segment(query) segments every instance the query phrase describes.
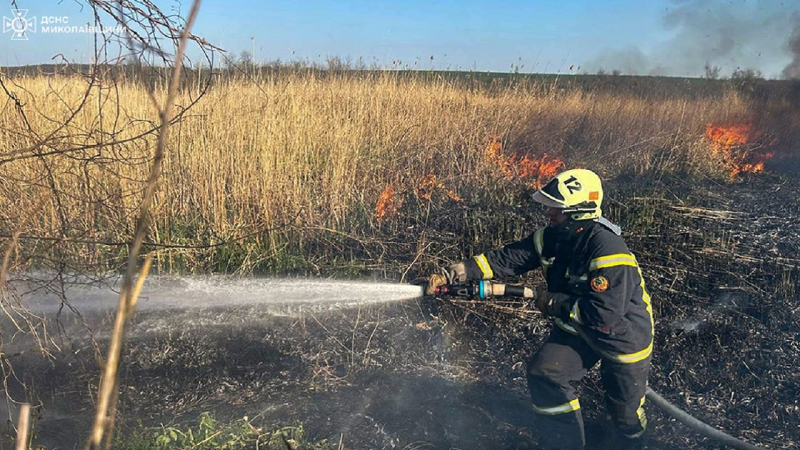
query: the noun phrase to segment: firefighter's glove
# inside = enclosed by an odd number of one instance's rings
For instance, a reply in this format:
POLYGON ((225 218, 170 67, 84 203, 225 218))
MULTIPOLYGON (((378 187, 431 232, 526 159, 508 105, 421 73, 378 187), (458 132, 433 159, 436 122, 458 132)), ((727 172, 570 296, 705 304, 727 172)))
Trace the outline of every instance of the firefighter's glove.
POLYGON ((460 263, 453 264, 443 269, 444 274, 449 284, 458 284, 463 283, 467 281, 467 277, 465 264, 462 262, 458 262, 460 263))
POLYGON ((534 299, 536 308, 540 311, 546 316, 552 316, 555 311, 553 307, 554 303, 553 297, 547 290, 546 286, 537 286, 534 292, 534 299))
POLYGON ((447 284, 447 279, 445 275, 440 273, 436 273, 429 276, 425 283, 425 295, 431 296, 435 294, 436 288, 442 285, 447 284))
POLYGON ((461 262, 442 268, 440 273, 435 273, 431 275, 426 279, 425 288, 425 295, 434 295, 437 287, 447 284, 455 284, 465 282, 467 278, 465 264, 461 262))

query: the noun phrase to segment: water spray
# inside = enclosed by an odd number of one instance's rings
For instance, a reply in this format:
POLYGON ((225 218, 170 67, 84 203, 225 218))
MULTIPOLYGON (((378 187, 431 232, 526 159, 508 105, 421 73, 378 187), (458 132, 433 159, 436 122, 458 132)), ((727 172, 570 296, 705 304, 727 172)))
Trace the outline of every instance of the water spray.
MULTIPOLYGON (((136 309, 144 312, 158 310, 190 310, 238 307, 255 307, 271 310, 283 309, 301 310, 306 309, 310 311, 347 308, 422 298, 424 287, 398 283, 296 278, 242 278, 218 275, 199 277, 176 277, 155 275, 148 277, 144 284, 136 309)), ((111 280, 103 286, 80 278, 65 288, 65 294, 74 308, 83 313, 106 312, 115 308, 120 286, 119 280, 111 280)), ((38 313, 57 315, 63 307, 62 300, 59 295, 39 290, 24 297, 23 302, 25 307, 38 313)), ((20 282, 14 286, 21 291, 34 292, 35 284, 20 282)), ((40 274, 44 279, 48 274, 40 274)))

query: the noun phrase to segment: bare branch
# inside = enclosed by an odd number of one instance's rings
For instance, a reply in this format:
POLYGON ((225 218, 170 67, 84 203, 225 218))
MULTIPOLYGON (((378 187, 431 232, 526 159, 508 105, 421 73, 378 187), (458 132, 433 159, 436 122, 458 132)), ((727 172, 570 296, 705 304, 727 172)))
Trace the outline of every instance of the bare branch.
MULTIPOLYGON (((113 335, 101 379, 95 417, 91 435, 87 448, 93 450, 100 448, 105 433, 113 433, 113 422, 109 422, 109 414, 114 412, 116 408, 113 394, 117 385, 117 371, 125 335, 125 325, 138 294, 133 282, 137 272, 139 252, 146 236, 149 225, 150 206, 153 200, 159 178, 172 116, 173 103, 179 89, 183 56, 191 27, 195 20, 199 9, 200 1, 194 0, 184 31, 182 31, 173 67, 171 83, 163 107, 160 112, 161 124, 155 154, 136 226, 136 230, 129 254, 126 273, 124 277, 113 335)), ((148 261, 139 272, 140 284, 147 275, 148 261)))

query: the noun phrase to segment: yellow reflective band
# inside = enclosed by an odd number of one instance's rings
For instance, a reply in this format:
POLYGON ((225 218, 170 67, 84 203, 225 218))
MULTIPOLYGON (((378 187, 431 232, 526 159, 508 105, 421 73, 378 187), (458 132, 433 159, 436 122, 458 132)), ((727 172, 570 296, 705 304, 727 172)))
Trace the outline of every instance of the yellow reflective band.
POLYGON ((643 396, 639 402, 639 406, 637 410, 637 415, 641 421, 644 415, 644 410, 643 406, 645 402, 647 396, 643 396))
POLYGON ((641 268, 637 263, 637 270, 640 277, 640 286, 643 292, 642 299, 646 306, 646 309, 648 313, 650 318, 651 328, 651 333, 653 337, 655 333, 654 326, 654 316, 652 306, 652 301, 650 296, 646 288, 641 268))
POLYGON ((643 416, 643 418, 639 420, 644 429, 639 432, 632 434, 625 434, 626 437, 630 439, 635 439, 641 436, 645 433, 646 429, 647 422, 646 417, 643 416))
POLYGON ((483 279, 489 279, 493 278, 493 272, 485 255, 481 254, 482 255, 475 256, 474 259, 477 263, 483 274, 483 279))
POLYGON ((580 302, 576 301, 573 306, 570 313, 570 319, 580 324, 583 324, 583 322, 580 315, 580 310, 579 303, 580 302))
POLYGON ((645 349, 638 352, 633 353, 629 354, 623 354, 619 355, 607 354, 605 356, 613 361, 625 364, 629 364, 638 362, 643 360, 650 356, 652 352, 653 346, 653 340, 651 339, 650 343, 645 349))
POLYGON ((629 266, 638 267, 634 256, 630 254, 614 254, 612 255, 604 256, 592 259, 589 264, 589 270, 592 271, 604 268, 616 266, 629 266))
POLYGON ((571 334, 575 335, 579 335, 578 331, 573 327, 572 326, 565 323, 560 319, 556 317, 555 321, 556 325, 563 330, 571 334))
POLYGON ((626 434, 627 437, 632 438, 637 438, 642 435, 643 435, 646 430, 647 426, 647 418, 643 406, 645 402, 645 396, 643 396, 640 401, 639 406, 636 412, 642 430, 636 433, 632 434, 626 434))
POLYGON ((651 324, 651 330, 654 337, 654 316, 650 297, 645 288, 643 280, 640 285, 643 291, 642 299, 646 305, 646 309, 649 315, 651 324))
POLYGON ((560 405, 552 407, 540 407, 533 404, 533 409, 536 413, 540 414, 549 415, 554 415, 572 412, 580 409, 579 399, 575 399, 571 401, 560 405))
POLYGON ((544 228, 541 228, 534 233, 534 243, 535 249, 539 257, 540 263, 543 273, 546 278, 547 275, 547 271, 552 262, 555 258, 546 258, 542 255, 543 249, 543 242, 544 228))
POLYGON ((537 230, 534 234, 534 241, 535 249, 537 253, 540 257, 541 259, 543 247, 543 240, 544 228, 537 230))

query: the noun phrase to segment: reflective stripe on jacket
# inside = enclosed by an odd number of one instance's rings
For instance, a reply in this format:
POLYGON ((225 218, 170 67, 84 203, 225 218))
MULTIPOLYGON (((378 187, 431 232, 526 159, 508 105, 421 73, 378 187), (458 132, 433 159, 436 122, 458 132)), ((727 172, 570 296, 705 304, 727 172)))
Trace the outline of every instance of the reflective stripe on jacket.
POLYGON ((540 229, 523 239, 465 261, 467 276, 471 279, 485 279, 515 276, 541 266, 549 288, 554 297, 556 325, 571 333, 580 335, 605 358, 620 363, 634 363, 647 358, 652 352, 654 327, 652 305, 637 261, 621 237, 610 227, 594 221, 586 221, 573 239, 566 243, 559 241, 553 228, 547 227, 540 229))

